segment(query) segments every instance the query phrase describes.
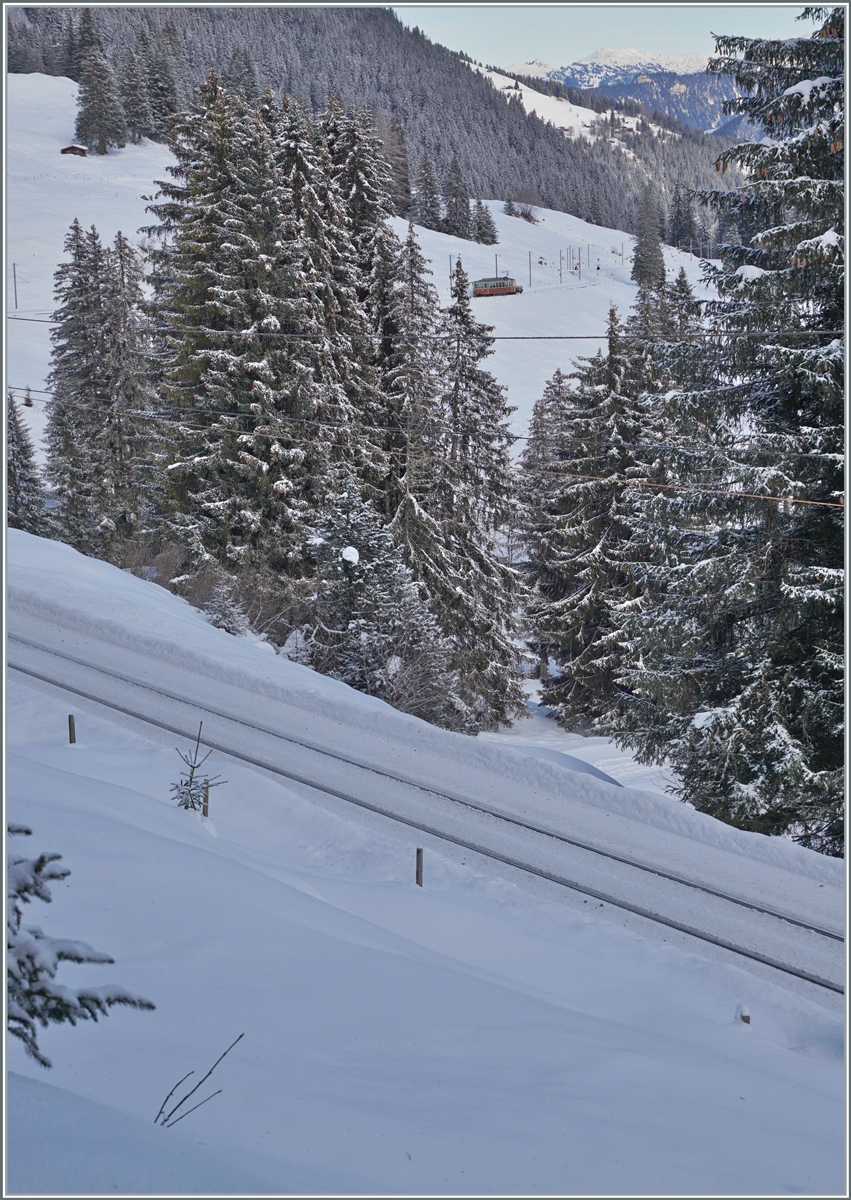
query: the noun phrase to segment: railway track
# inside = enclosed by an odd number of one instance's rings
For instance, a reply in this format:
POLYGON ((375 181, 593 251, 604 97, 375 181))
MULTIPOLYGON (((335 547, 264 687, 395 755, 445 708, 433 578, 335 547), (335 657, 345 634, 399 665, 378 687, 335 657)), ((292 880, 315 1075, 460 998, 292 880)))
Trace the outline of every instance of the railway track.
POLYGON ((796 915, 766 906, 511 815, 488 806, 264 726, 11 634, 8 641, 36 654, 47 657, 47 663, 7 662, 11 669, 145 723, 189 739, 196 737, 187 717, 203 714, 207 723, 203 740, 206 746, 319 793, 359 807, 436 838, 553 883, 831 991, 844 995, 842 976, 843 934, 796 915), (667 913, 659 903, 641 903, 642 882, 656 877, 672 894, 667 913), (393 785, 393 807, 370 796, 369 779, 393 785), (616 892, 601 886, 600 866, 619 872, 616 892), (85 683, 61 677, 63 663, 88 673, 85 683), (476 814, 476 836, 471 837, 458 813, 476 814), (144 699, 158 698, 159 712, 145 711, 144 699), (283 743, 288 747, 287 761, 282 763, 273 751, 283 743), (426 810, 410 801, 412 793, 431 801, 426 810), (301 754, 302 769, 291 760, 293 748, 301 754), (128 691, 119 697, 106 694, 117 686, 128 691), (163 720, 162 701, 173 710, 163 720), (683 908, 691 912, 691 920, 680 919, 683 908), (247 753, 246 740, 252 741, 256 752, 247 753), (786 928, 786 938, 778 937, 777 928, 786 928), (742 924, 750 924, 744 937, 742 924), (734 927, 729 937, 725 925, 734 927))

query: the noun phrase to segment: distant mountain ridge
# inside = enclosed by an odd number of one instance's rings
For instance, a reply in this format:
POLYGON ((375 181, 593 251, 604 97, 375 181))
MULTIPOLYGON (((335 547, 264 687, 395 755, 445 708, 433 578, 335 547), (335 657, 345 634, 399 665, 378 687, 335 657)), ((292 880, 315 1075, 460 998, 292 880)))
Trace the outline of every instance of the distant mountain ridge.
POLYGON ((698 52, 672 55, 655 55, 629 48, 618 50, 603 48, 567 66, 552 68, 540 60, 529 63, 512 65, 508 71, 529 75, 534 74, 553 79, 583 90, 591 90, 601 88, 607 85, 632 82, 638 73, 654 74, 662 72, 672 72, 678 75, 687 75, 704 73, 709 56, 698 52))
POLYGON ((554 68, 538 58, 528 63, 512 65, 508 70, 512 73, 556 81, 583 91, 610 96, 619 100, 631 99, 641 102, 649 110, 655 108, 682 122, 705 132, 722 132, 738 136, 740 129, 723 129, 732 118, 723 113, 723 102, 737 95, 737 90, 729 78, 705 74, 709 55, 695 53, 672 55, 653 55, 630 48, 619 50, 604 48, 571 64, 554 68))

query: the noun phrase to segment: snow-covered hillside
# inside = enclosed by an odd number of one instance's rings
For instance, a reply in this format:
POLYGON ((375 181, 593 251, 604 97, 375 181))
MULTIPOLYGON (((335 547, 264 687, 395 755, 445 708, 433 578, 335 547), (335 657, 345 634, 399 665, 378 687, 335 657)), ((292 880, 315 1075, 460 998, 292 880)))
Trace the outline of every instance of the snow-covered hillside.
MULTIPOLYGON (((174 736, 12 670, 8 690, 8 816, 34 828, 33 848, 57 851, 73 874, 25 915, 52 935, 83 938, 115 956, 114 966, 63 966, 60 980, 120 984, 153 999, 155 1012, 114 1011, 106 1022, 50 1028, 39 1037, 55 1068, 47 1074, 11 1045, 7 1159, 9 1192, 188 1192, 410 1194, 832 1194, 842 1191, 844 1122, 841 999, 724 952, 506 867, 216 753, 206 769, 228 781, 213 793, 209 820, 177 809, 168 795, 179 764, 174 736), (209 1082, 223 1092, 171 1130, 151 1124, 165 1093, 189 1070, 201 1075, 243 1030, 246 1035, 209 1082), (425 844, 425 887, 414 885, 414 847, 425 844), (67 745, 67 713, 76 713, 77 743, 67 745)), ((751 894, 841 923, 843 865, 782 840, 742 833, 663 797, 638 792, 437 729, 210 626, 202 615, 162 589, 59 544, 9 532, 9 633, 61 651, 64 673, 86 691, 92 676, 74 657, 286 731, 302 727, 313 741, 393 771, 422 772, 471 795, 488 793, 514 811, 538 813, 700 874, 709 871, 751 894)), ((370 795, 389 803, 393 785, 375 775, 370 795)), ((37 653, 13 639, 10 661, 37 653)), ((650 876, 660 903, 667 885, 650 876)))
MULTIPOLYGON (((73 139, 77 85, 66 79, 33 74, 7 77, 7 312, 14 319, 7 322, 6 381, 15 388, 34 388, 35 408, 24 410, 38 437, 43 427, 43 405, 51 346, 47 321, 53 307, 53 273, 63 257, 63 239, 76 216, 86 228, 94 222, 104 240, 111 240, 119 229, 131 237, 152 219, 144 212, 156 180, 164 178, 171 155, 159 144, 129 145, 102 158, 61 157, 59 150, 73 139), (17 278, 18 310, 14 310, 13 262, 17 278)), ((508 389, 515 432, 525 434, 534 403, 557 367, 568 371, 576 356, 592 354, 602 345, 608 310, 613 303, 625 315, 634 300, 635 287, 630 281, 632 237, 619 231, 602 228, 560 212, 537 210, 539 225, 503 215, 501 200, 487 201, 499 230, 500 244, 491 248, 427 230, 419 231, 425 254, 433 261, 434 281, 445 304, 449 299, 449 263, 460 255, 470 278, 508 272, 524 285, 523 295, 476 299, 473 307, 478 318, 492 324, 499 339, 568 338, 575 340, 499 340, 487 365, 508 389), (582 259, 581 275, 567 271, 568 255, 582 259)), ((665 248, 666 265, 675 274, 683 264, 693 284, 699 285, 700 263, 688 254, 665 248)), ((593 116, 590 112, 525 89, 523 103, 544 105, 539 115, 553 121, 547 106, 593 116)), ((405 221, 396 220, 397 233, 404 233, 405 221)))

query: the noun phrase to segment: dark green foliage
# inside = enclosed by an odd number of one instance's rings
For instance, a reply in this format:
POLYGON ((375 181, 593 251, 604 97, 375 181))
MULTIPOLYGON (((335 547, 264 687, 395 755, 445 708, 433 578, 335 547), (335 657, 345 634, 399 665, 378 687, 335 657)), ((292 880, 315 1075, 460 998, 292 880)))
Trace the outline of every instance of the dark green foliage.
POLYGON ((448 172, 444 194, 444 231, 454 236, 469 240, 471 235, 470 196, 458 159, 453 159, 448 172))
POLYGON ((665 269, 661 246, 659 226, 659 215, 652 188, 646 187, 643 194, 637 224, 637 237, 633 257, 631 279, 638 283, 657 287, 663 285, 665 278, 665 269))
POLYGON ((94 226, 86 234, 75 219, 64 242, 69 258, 55 273, 56 318, 49 382, 53 390, 47 409, 47 476, 56 490, 57 507, 55 521, 60 537, 79 549, 109 557, 115 540, 129 536, 149 515, 156 489, 152 459, 155 453, 151 424, 140 414, 153 403, 147 378, 149 349, 144 320, 141 315, 141 264, 137 253, 119 231, 113 246, 105 250, 94 226))
POLYGON ((498 244, 499 239, 497 229, 489 208, 478 198, 473 211, 471 234, 472 238, 479 243, 489 245, 498 244))
POLYGON ((131 142, 135 144, 143 137, 150 137, 155 131, 155 120, 148 91, 148 75, 146 66, 131 48, 124 56, 122 79, 122 101, 131 142))
POLYGON ((126 144, 127 122, 119 96, 114 75, 101 49, 95 45, 89 48, 83 59, 78 100, 78 112, 75 127, 76 140, 101 155, 105 155, 110 147, 121 147, 126 144))
POLYGON ((640 652, 621 676, 625 694, 633 697, 618 717, 626 740, 648 761, 668 761, 681 776, 683 796, 698 808, 746 829, 788 836, 831 855, 843 853, 842 508, 843 257, 844 208, 842 155, 844 10, 811 10, 822 26, 813 37, 776 42, 722 37, 714 70, 727 71, 746 94, 734 107, 766 128, 768 137, 723 153, 720 166, 735 163, 748 169, 747 180, 736 192, 704 194, 705 203, 752 232, 747 243, 724 245, 722 267, 706 270, 720 297, 704 306, 716 338, 703 340, 677 364, 681 385, 665 398, 666 419, 674 435, 660 455, 683 485, 708 489, 655 499, 650 506, 666 532, 666 553, 648 573, 647 609, 632 635, 640 652), (760 499, 761 494, 810 501, 806 503, 760 499))
POLYGON ((677 184, 674 191, 668 227, 668 243, 682 249, 691 249, 697 247, 698 231, 691 198, 689 190, 677 184))
POLYGON ((417 224, 427 229, 440 230, 443 226, 443 217, 441 197, 432 159, 428 154, 424 154, 421 160, 416 182, 416 188, 414 202, 414 218, 417 224))
POLYGON ((375 510, 351 491, 335 497, 317 523, 311 540, 316 558, 315 623, 307 645, 311 663, 323 672, 384 700, 400 709, 449 728, 464 725, 464 707, 456 692, 456 682, 451 669, 453 647, 430 611, 422 586, 417 584, 387 526, 383 524, 375 510))
POLYGON ((10 389, 7 398, 7 421, 6 425, 7 463, 6 509, 8 526, 39 535, 46 535, 48 524, 45 511, 45 495, 30 436, 19 411, 13 394, 10 389))

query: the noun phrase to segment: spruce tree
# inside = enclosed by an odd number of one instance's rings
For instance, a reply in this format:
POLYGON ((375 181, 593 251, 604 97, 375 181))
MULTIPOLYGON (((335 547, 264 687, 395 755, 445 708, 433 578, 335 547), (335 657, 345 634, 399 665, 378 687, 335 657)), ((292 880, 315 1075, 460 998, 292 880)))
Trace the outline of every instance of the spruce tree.
MULTIPOLYGON (((39 1027, 68 1022, 73 1025, 80 1021, 106 1016, 111 1007, 118 1004, 150 1011, 156 1007, 149 1001, 116 985, 72 988, 54 981, 60 962, 109 964, 115 962, 110 956, 81 941, 46 936, 39 926, 23 925, 23 905, 37 898, 50 904, 52 898, 48 883, 66 878, 71 872, 56 865, 62 856, 54 853, 43 853, 31 859, 9 852, 7 860, 7 1030, 22 1043, 27 1055, 47 1069, 53 1064, 38 1046, 39 1027)), ((11 835, 31 835, 31 830, 23 825, 9 824, 6 832, 11 835)))
POLYGON ((499 538, 516 505, 508 483, 510 477, 508 449, 511 440, 507 420, 512 410, 506 404, 504 389, 479 363, 493 352, 492 328, 476 321, 472 314, 468 278, 459 257, 452 276, 452 303, 443 315, 440 328, 440 455, 432 458, 434 477, 429 506, 441 532, 430 561, 420 558, 422 578, 439 623, 453 638, 460 694, 467 706, 471 728, 493 728, 512 719, 524 705, 519 676, 519 654, 513 639, 520 579, 500 551, 499 538))
POLYGON ((75 127, 76 140, 101 155, 105 155, 111 146, 122 147, 126 144, 127 123, 113 72, 99 46, 93 45, 88 50, 83 60, 78 98, 78 112, 75 127))
POLYGON ((447 176, 444 193, 445 211, 443 228, 446 233, 468 240, 472 237, 471 228, 470 199, 469 191, 458 158, 453 158, 447 176))
POLYGON ((136 145, 142 137, 149 137, 155 132, 155 120, 148 92, 148 77, 145 65, 133 50, 129 49, 123 58, 122 97, 124 111, 131 142, 136 145))
POLYGON ((719 167, 744 167, 746 180, 735 192, 705 194, 702 199, 728 223, 753 231, 744 245, 724 244, 721 268, 707 267, 707 279, 721 294, 704 307, 717 338, 703 339, 684 370, 682 388, 668 400, 681 430, 690 428, 701 453, 691 455, 693 484, 707 489, 680 500, 671 570, 658 573, 658 602, 649 618, 643 657, 626 682, 639 698, 628 740, 647 761, 668 761, 682 778, 682 796, 701 810, 746 829, 786 835, 831 855, 843 852, 842 725, 842 430, 844 9, 807 9, 802 16, 821 23, 814 36, 779 41, 723 36, 712 71, 730 74, 743 95, 734 108, 767 130, 765 139, 733 147, 720 156, 719 167))
POLYGON ((82 550, 91 551, 97 541, 97 515, 101 505, 101 482, 98 469, 89 453, 88 440, 99 434, 98 410, 103 399, 101 368, 103 345, 102 291, 106 282, 103 248, 95 227, 86 235, 76 218, 65 238, 64 249, 71 259, 59 265, 54 276, 54 294, 58 302, 51 338, 53 345, 48 385, 52 393, 46 406, 46 476, 55 489, 57 500, 55 519, 60 538, 82 550))
POLYGON ((546 682, 542 696, 569 728, 605 720, 617 701, 619 671, 622 655, 617 613, 635 602, 638 591, 630 566, 635 553, 631 525, 635 490, 630 481, 646 478, 641 446, 648 434, 646 408, 615 309, 609 313, 607 354, 579 360, 576 371, 567 378, 559 372, 547 386, 535 409, 529 446, 523 456, 526 529, 535 594, 530 613, 534 646, 557 661, 560 673, 546 682))
POLYGON ((633 258, 631 278, 636 283, 660 287, 665 281, 665 267, 660 243, 659 216, 654 195, 652 190, 648 185, 643 192, 637 223, 637 235, 633 258))
POLYGON ((148 380, 148 339, 141 310, 142 296, 142 268, 139 256, 120 232, 113 247, 105 250, 94 225, 86 234, 75 219, 64 243, 71 260, 60 265, 55 274, 56 325, 51 334, 53 345, 49 382, 53 392, 47 407, 47 477, 55 487, 57 499, 55 521, 61 537, 79 549, 109 557, 115 537, 125 537, 134 531, 141 514, 151 514, 156 489, 150 464, 153 422, 140 415, 153 404, 148 380))
POLYGON ((682 249, 693 249, 697 243, 697 227, 691 197, 688 189, 678 183, 675 187, 672 200, 668 239, 670 244, 682 249))
POLYGON ((422 156, 416 182, 416 192, 414 202, 414 219, 417 224, 427 229, 438 230, 443 229, 443 214, 439 187, 432 158, 427 153, 422 156))
POLYGON ((6 509, 8 526, 39 535, 45 535, 47 531, 47 520, 45 510, 45 494, 29 433, 22 419, 11 389, 7 397, 7 419, 6 430, 7 452, 7 470, 6 509))
POLYGON ((373 507, 352 491, 336 496, 318 521, 312 538, 317 560, 315 623, 309 642, 311 661, 318 669, 366 693, 386 700, 397 708, 443 726, 456 727, 463 721, 464 705, 456 693, 456 678, 452 670, 453 645, 443 634, 409 568, 404 565, 403 553, 373 507))
POLYGON ((473 213, 471 235, 476 242, 487 245, 498 244, 499 240, 497 228, 489 208, 483 203, 481 199, 477 199, 473 213))

